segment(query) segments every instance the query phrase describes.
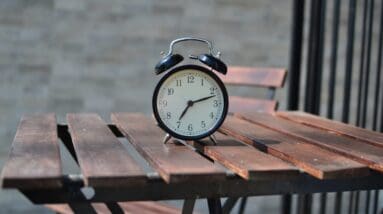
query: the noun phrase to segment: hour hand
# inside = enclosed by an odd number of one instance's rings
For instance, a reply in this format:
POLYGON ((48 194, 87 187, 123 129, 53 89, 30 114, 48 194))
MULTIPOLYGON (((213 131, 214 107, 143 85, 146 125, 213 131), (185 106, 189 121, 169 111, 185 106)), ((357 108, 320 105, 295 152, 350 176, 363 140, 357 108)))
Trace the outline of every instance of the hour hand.
POLYGON ((180 116, 178 120, 181 120, 182 118, 185 114, 190 106, 188 105, 183 111, 180 116))
POLYGON ((187 102, 187 106, 186 107, 181 114, 179 118, 180 121, 182 118, 186 113, 188 109, 188 108, 192 106, 194 102, 190 100, 187 102))
POLYGON ((210 96, 209 96, 195 100, 192 102, 195 103, 200 102, 211 98, 216 96, 217 95, 212 95, 210 96))

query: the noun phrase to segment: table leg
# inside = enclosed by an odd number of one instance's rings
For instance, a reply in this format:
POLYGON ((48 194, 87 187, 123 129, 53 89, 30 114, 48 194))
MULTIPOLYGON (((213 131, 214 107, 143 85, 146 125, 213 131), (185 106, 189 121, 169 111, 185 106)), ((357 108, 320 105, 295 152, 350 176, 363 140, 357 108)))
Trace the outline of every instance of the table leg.
POLYGON ((292 196, 291 194, 286 194, 281 197, 282 201, 281 206, 282 204, 281 209, 281 213, 284 214, 290 214, 291 212, 292 196))
MULTIPOLYGON (((71 202, 67 203, 70 207, 74 213, 86 213, 95 214, 97 213, 91 203, 86 201, 87 200, 84 194, 78 189, 72 189, 67 191, 70 191, 65 193, 70 195, 77 200, 72 200, 78 202, 71 202)), ((36 197, 50 197, 45 195, 45 196, 37 191, 28 191, 20 190, 21 193, 26 196, 29 200, 33 202, 36 197)), ((57 194, 62 194, 63 192, 59 190, 58 189, 57 194)), ((52 191, 53 194, 55 194, 55 191, 52 191)))
POLYGON ((105 204, 108 208, 113 214, 123 214, 124 212, 124 211, 117 202, 107 202, 109 203, 105 203, 105 204))
POLYGON ((248 197, 247 199, 247 197, 242 197, 239 209, 238 214, 243 214, 245 210, 247 202, 248 197))
POLYGON ((196 199, 185 199, 184 202, 182 210, 182 214, 192 214, 193 212, 194 207, 196 199))
POLYGON ((89 203, 71 203, 67 204, 69 205, 73 212, 73 213, 77 213, 81 214, 82 213, 97 214, 97 213, 94 209, 92 205, 89 203))
POLYGON ((237 197, 230 197, 232 198, 228 198, 225 202, 222 208, 224 214, 229 214, 235 205, 239 198, 237 197))
POLYGON ((208 198, 207 200, 209 209, 209 213, 212 214, 222 214, 223 212, 222 213, 222 208, 220 198, 208 198))
POLYGON ((298 213, 301 214, 310 214, 312 209, 312 194, 302 194, 298 196, 298 213))

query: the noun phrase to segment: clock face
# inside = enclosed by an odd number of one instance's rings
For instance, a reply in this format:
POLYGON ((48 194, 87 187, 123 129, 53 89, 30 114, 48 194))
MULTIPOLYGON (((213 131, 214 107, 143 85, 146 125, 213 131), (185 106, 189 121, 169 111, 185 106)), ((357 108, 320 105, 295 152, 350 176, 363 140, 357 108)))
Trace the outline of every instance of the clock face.
POLYGON ((176 68, 169 72, 161 79, 155 90, 153 97, 153 106, 154 114, 161 128, 174 137, 187 140, 193 140, 202 138, 211 134, 219 128, 226 116, 228 107, 227 96, 226 90, 222 82, 215 74, 203 67, 195 65, 184 65, 176 68))

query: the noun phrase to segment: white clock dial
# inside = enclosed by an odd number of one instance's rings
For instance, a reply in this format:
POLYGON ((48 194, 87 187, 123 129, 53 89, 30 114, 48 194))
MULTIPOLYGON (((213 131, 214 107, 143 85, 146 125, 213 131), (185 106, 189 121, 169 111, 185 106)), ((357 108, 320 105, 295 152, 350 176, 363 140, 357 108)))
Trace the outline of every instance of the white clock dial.
POLYGON ((166 78, 159 87, 155 103, 157 110, 157 115, 165 126, 170 130, 178 135, 189 137, 199 136, 204 135, 209 132, 222 122, 222 119, 226 116, 227 110, 225 96, 227 97, 226 91, 221 91, 223 90, 217 81, 210 75, 205 72, 195 69, 189 68, 175 72, 166 78))

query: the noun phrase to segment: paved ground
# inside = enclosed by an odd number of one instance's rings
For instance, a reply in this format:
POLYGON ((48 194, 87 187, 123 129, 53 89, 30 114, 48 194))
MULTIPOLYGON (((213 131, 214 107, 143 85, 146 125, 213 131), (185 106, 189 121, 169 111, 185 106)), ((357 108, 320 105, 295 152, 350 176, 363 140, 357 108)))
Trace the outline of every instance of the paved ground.
MULTIPOLYGON (((219 0, 172 1, 136 0, 128 1, 122 0, 1 0, 0 6, 0 167, 4 164, 19 118, 24 114, 30 112, 56 112, 60 122, 70 112, 96 112, 103 116, 104 120, 109 120, 109 113, 113 111, 138 111, 151 114, 151 97, 154 86, 158 79, 153 73, 153 68, 160 57, 159 52, 166 51, 170 41, 178 37, 189 35, 209 38, 214 40, 216 46, 223 54, 223 60, 232 65, 288 67, 291 1, 263 0, 241 0, 237 1, 219 0)), ((34 206, 14 191, 0 191, 0 213, 38 213, 47 212, 43 208, 34 206)), ((259 197, 251 200, 248 211, 259 210, 263 213, 278 211, 278 197, 259 197)), ((230 93, 249 95, 254 92, 244 89, 230 89, 230 93)), ((281 90, 278 94, 282 109, 285 105, 285 90, 281 90)), ((202 213, 205 208, 205 202, 196 204, 202 213)), ((340 25, 345 25, 344 19, 340 25)))

